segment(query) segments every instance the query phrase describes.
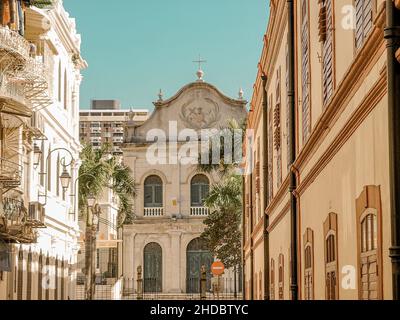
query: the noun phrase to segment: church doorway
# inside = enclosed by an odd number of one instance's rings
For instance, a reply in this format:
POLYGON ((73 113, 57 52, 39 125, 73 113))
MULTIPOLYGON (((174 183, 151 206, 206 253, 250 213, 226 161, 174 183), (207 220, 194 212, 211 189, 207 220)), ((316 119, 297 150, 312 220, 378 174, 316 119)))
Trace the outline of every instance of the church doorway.
POLYGON ((154 242, 146 245, 144 249, 144 293, 158 293, 162 292, 162 249, 160 245, 154 242))
POLYGON ((207 275, 207 290, 211 290, 211 265, 213 262, 213 255, 209 252, 205 243, 201 238, 196 238, 189 243, 187 247, 187 272, 186 283, 187 293, 200 293, 200 282, 201 268, 203 265, 206 267, 207 275))

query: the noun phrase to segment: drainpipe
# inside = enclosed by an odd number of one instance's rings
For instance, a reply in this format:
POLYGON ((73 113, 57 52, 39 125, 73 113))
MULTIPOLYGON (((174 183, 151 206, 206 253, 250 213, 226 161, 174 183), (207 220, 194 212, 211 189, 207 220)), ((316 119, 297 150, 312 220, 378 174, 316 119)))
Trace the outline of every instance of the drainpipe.
POLYGON ((263 127, 262 135, 263 139, 263 200, 264 207, 263 209, 264 221, 263 229, 264 235, 264 296, 264 300, 270 300, 270 291, 269 287, 270 277, 269 263, 270 259, 269 254, 269 234, 268 230, 269 224, 269 217, 266 211, 268 204, 268 196, 269 192, 268 187, 268 97, 266 88, 268 79, 266 75, 262 75, 263 91, 263 107, 262 111, 263 127))
POLYGON ((386 0, 386 8, 387 20, 384 35, 387 42, 387 58, 388 104, 389 150, 390 172, 390 190, 391 224, 391 239, 390 256, 392 264, 392 278, 393 300, 400 300, 400 195, 400 137, 399 133, 400 125, 400 101, 398 98, 400 95, 400 65, 396 58, 396 52, 400 47, 400 11, 395 6, 393 0, 386 0))
POLYGON ((297 187, 297 181, 295 172, 292 170, 292 166, 296 158, 296 142, 295 119, 295 106, 296 108, 295 99, 295 42, 294 35, 295 31, 294 18, 294 0, 287 0, 288 18, 288 41, 289 63, 289 86, 288 90, 289 116, 289 141, 290 151, 289 158, 291 166, 289 181, 290 203, 290 213, 291 223, 290 227, 291 241, 291 270, 290 291, 292 300, 298 300, 298 277, 297 254, 297 241, 298 237, 297 232, 297 200, 295 195, 295 191, 297 187))

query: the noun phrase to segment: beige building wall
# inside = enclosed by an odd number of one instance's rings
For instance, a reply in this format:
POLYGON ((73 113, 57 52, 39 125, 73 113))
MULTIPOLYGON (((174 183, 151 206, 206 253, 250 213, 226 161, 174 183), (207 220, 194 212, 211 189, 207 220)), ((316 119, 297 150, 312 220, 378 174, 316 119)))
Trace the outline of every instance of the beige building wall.
MULTIPOLYGON (((172 98, 155 102, 155 110, 148 120, 140 125, 131 120, 125 124, 124 163, 132 169, 136 185, 137 195, 134 206, 135 217, 132 224, 124 226, 123 236, 124 242, 124 276, 130 279, 136 279, 138 266, 142 267, 144 271, 142 276, 146 277, 145 270, 148 270, 145 259, 145 247, 155 242, 161 248, 160 263, 156 264, 162 269, 156 279, 160 279, 161 293, 185 293, 189 290, 188 277, 188 247, 192 240, 199 238, 205 227, 203 222, 209 213, 205 206, 191 206, 191 187, 192 179, 199 174, 207 178, 210 186, 218 182, 220 178, 215 172, 211 174, 199 172, 196 164, 201 150, 206 150, 207 146, 201 144, 199 139, 203 130, 214 129, 216 133, 222 128, 227 128, 229 120, 234 119, 239 123, 246 118, 246 102, 242 99, 232 99, 225 96, 215 87, 200 79, 185 86, 172 98), (162 187, 162 203, 157 207, 146 207, 144 191, 146 179, 155 175, 160 179, 162 187), (159 144, 155 151, 154 136, 158 138, 159 144), (192 137, 188 143, 187 137, 192 137), (163 155, 167 156, 163 162, 163 155)), ((228 269, 223 277, 233 279, 232 273, 228 269)), ((133 290, 138 290, 135 282, 133 290)))
MULTIPOLYGON (((390 235, 389 179, 386 56, 383 32, 385 21, 384 1, 371 1, 372 18, 370 30, 365 31, 365 36, 361 44, 356 48, 355 29, 346 25, 354 17, 346 11, 353 8, 354 1, 339 0, 331 1, 333 21, 332 36, 332 94, 323 102, 324 64, 324 50, 319 38, 320 33, 319 16, 322 4, 328 4, 330 0, 320 2, 306 1, 295 1, 295 68, 296 142, 297 146, 296 160, 292 168, 296 174, 298 186, 296 190, 298 215, 297 246, 299 298, 304 299, 344 299, 379 298, 388 299, 392 298, 391 275, 391 262, 389 257, 390 235), (370 213, 375 214, 377 248, 368 253, 361 253, 361 220, 370 213), (306 66, 303 59, 304 33, 302 38, 302 3, 307 4, 309 59, 306 66), (303 125, 307 121, 302 102, 307 97, 303 93, 304 75, 307 71, 304 67, 308 68, 309 112, 310 131, 307 137, 303 125), (334 235, 337 256, 332 264, 326 263, 327 255, 326 245, 329 235, 334 235), (327 291, 327 272, 334 272, 336 294, 330 295, 327 291), (311 268, 306 267, 306 247, 312 243, 311 268), (312 280, 311 292, 307 282, 311 273, 312 280), (366 267, 366 255, 371 263, 366 267), (369 281, 364 274, 368 268, 369 281)), ((288 190, 287 143, 287 90, 285 84, 285 75, 287 67, 287 9, 282 1, 271 1, 271 14, 261 57, 252 100, 249 127, 259 130, 259 122, 262 122, 263 92, 261 75, 267 75, 268 118, 280 124, 282 155, 282 184, 279 184, 278 157, 277 148, 273 147, 272 180, 266 183, 273 185, 272 198, 264 208, 269 218, 269 246, 270 298, 279 299, 279 256, 284 255, 284 299, 290 299, 290 202, 288 190), (282 96, 279 121, 276 120, 276 97, 279 91, 282 96), (281 70, 281 84, 279 89, 279 70, 281 70), (270 268, 273 260, 275 268, 270 268)), ((255 246, 260 230, 250 239, 246 234, 244 247, 247 274, 245 279, 250 279, 250 248, 254 247, 253 266, 253 278, 257 276, 259 260, 255 246)), ((271 135, 276 144, 277 126, 274 122, 272 136, 269 126, 267 133, 261 133, 261 140, 271 135)), ((245 234, 250 217, 246 215, 245 234)), ((247 161, 254 161, 247 154, 247 161)), ((267 175, 261 171, 262 179, 267 175)), ((249 182, 245 192, 249 193, 249 182)))

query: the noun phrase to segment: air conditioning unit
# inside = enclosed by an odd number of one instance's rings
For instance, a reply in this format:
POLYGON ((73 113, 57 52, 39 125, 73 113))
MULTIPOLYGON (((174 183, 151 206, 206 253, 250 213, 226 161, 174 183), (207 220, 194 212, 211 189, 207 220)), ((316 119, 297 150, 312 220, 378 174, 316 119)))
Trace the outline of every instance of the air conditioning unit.
POLYGON ((31 225, 37 228, 40 228, 45 227, 45 209, 43 205, 41 203, 37 202, 31 202, 29 205, 28 220, 31 225))

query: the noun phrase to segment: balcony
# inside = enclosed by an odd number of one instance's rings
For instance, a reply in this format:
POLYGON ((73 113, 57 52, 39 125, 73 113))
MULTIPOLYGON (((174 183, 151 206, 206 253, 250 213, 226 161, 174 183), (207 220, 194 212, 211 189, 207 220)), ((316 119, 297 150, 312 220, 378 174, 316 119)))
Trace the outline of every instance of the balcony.
POLYGON ((91 128, 90 132, 93 133, 97 133, 95 134, 101 133, 101 128, 91 128))
POLYGON ((113 143, 123 143, 123 137, 114 137, 113 139, 113 143))
POLYGON ((2 183, 3 187, 6 188, 13 188, 17 187, 21 184, 22 170, 22 166, 12 161, 2 158, 0 158, 0 183, 2 183))
POLYGON ((29 101, 26 97, 26 94, 22 83, 14 79, 10 78, 10 76, 6 74, 3 74, 3 78, 0 82, 0 103, 4 103, 4 108, 1 112, 11 114, 27 117, 29 117, 32 115, 31 106, 29 101))
POLYGON ((29 209, 27 219, 27 224, 33 227, 34 228, 44 228, 46 227, 45 222, 45 209, 43 205, 38 202, 31 202, 29 205, 29 209))
POLYGON ((147 217, 162 217, 164 214, 164 208, 162 207, 146 207, 148 208, 144 208, 144 216, 147 217))
POLYGON ((11 198, 2 198, 3 211, 0 215, 0 237, 5 241, 13 243, 32 243, 36 242, 37 238, 37 234, 34 230, 32 226, 27 223, 27 211, 23 204, 23 202, 17 199, 11 198))
POLYGON ((92 143, 101 143, 102 139, 101 137, 90 137, 91 144, 92 143))
POLYGON ((49 107, 53 102, 52 94, 50 90, 52 78, 51 73, 49 66, 45 65, 42 61, 43 57, 38 56, 34 58, 29 58, 26 68, 20 72, 17 76, 24 80, 24 86, 26 98, 30 101, 34 109, 38 110, 49 107))
POLYGON ((31 132, 36 139, 40 139, 44 137, 45 137, 44 132, 44 120, 42 115, 38 112, 34 112, 32 115, 30 123, 30 128, 29 128, 31 132))
POLYGON ((21 36, 16 32, 0 26, 0 57, 2 58, 10 60, 10 58, 15 60, 16 63, 20 63, 25 62, 29 58, 30 50, 30 45, 28 41, 27 41, 21 36))
POLYGON ((197 217, 207 217, 209 214, 209 209, 206 207, 191 207, 190 210, 190 216, 197 217))

